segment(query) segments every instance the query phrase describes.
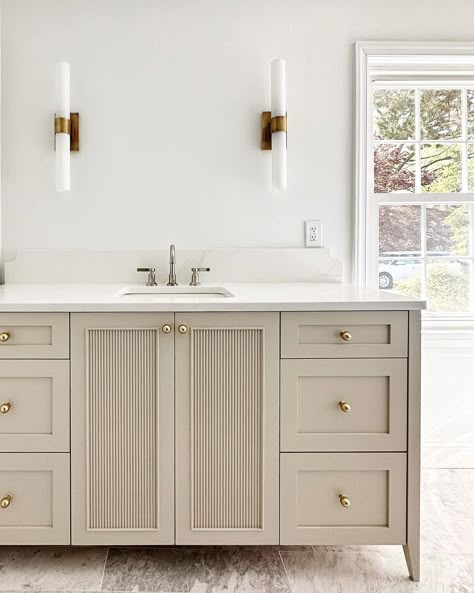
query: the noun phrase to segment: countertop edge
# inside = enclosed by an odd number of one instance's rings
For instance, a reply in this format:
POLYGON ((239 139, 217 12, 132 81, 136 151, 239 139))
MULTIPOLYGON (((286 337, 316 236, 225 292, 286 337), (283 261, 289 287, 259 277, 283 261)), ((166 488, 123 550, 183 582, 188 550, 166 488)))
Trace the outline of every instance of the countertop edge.
POLYGON ((0 313, 72 313, 95 312, 217 312, 265 312, 272 311, 276 312, 319 311, 399 311, 422 310, 426 308, 424 302, 407 302, 350 302, 318 303, 310 302, 288 303, 217 303, 213 304, 205 303, 200 304, 178 303, 166 303, 161 304, 153 303, 82 303, 41 304, 39 303, 5 304, 0 305, 0 313))

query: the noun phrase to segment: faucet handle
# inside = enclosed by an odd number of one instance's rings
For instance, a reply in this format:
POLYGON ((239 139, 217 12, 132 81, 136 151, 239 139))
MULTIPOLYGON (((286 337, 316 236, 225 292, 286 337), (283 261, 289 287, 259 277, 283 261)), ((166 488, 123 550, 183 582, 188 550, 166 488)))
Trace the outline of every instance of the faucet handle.
POLYGON ((147 276, 146 286, 155 286, 157 285, 155 273, 155 268, 153 267, 139 267, 138 269, 137 267, 137 272, 148 272, 148 278, 147 276))
POLYGON ((200 285, 199 272, 208 272, 212 270, 208 267, 193 267, 191 268, 192 276, 190 286, 198 286, 200 285))

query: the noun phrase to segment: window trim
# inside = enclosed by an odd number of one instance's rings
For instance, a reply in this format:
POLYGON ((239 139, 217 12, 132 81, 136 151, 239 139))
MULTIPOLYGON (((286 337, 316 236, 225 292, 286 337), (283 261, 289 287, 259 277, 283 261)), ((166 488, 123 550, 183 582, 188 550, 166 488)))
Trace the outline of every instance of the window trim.
MULTIPOLYGON (((360 41, 355 44, 355 123, 354 127, 355 141, 354 161, 355 186, 355 199, 353 212, 354 232, 353 267, 353 282, 359 285, 376 288, 377 273, 373 266, 377 259, 373 254, 374 245, 378 245, 377 236, 378 231, 377 211, 379 199, 371 208, 367 198, 372 184, 369 149, 372 137, 372 121, 369 116, 371 93, 371 74, 374 70, 380 74, 380 80, 387 81, 403 78, 422 79, 431 82, 444 73, 451 72, 452 80, 462 84, 463 78, 474 78, 474 42, 396 42, 360 41), (375 61, 380 56, 380 64, 369 66, 369 60, 375 61), (418 70, 423 63, 423 72, 418 70), (369 224, 371 229, 377 229, 369 233, 369 224)), ((430 194, 429 200, 433 202, 446 200, 446 194, 430 194)), ((454 315, 456 320, 473 320, 473 315, 454 315)), ((457 201, 462 202, 462 194, 453 194, 459 197, 457 201)), ((436 317, 430 317, 431 322, 435 322, 436 317)), ((404 201, 401 194, 400 202, 404 201)))

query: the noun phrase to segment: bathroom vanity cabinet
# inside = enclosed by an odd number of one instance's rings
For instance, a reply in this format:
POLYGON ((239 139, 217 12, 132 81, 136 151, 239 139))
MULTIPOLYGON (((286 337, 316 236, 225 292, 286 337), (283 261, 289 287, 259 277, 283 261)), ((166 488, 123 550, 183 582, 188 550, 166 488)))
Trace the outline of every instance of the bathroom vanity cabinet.
POLYGON ((290 311, 0 313, 0 328, 0 544, 131 545, 174 544, 264 545, 403 544, 412 578, 419 579, 420 310, 290 311))

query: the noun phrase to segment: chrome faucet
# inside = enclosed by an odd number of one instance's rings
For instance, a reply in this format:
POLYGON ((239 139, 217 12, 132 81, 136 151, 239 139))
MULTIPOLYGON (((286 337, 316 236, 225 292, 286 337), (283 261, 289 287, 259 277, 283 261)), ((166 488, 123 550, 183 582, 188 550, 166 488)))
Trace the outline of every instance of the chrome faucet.
POLYGON ((137 268, 137 272, 148 272, 148 274, 146 282, 146 286, 157 286, 155 271, 155 268, 151 267, 139 267, 141 268, 137 268))
POLYGON ((176 272, 175 268, 176 264, 175 247, 174 244, 170 244, 170 257, 169 261, 170 265, 169 276, 167 285, 170 286, 177 286, 178 284, 176 280, 176 272))

